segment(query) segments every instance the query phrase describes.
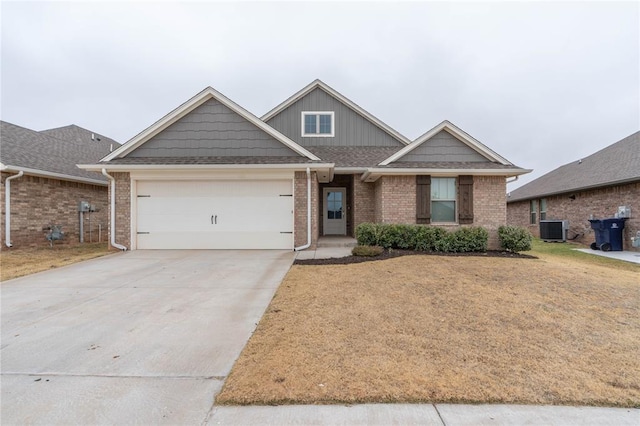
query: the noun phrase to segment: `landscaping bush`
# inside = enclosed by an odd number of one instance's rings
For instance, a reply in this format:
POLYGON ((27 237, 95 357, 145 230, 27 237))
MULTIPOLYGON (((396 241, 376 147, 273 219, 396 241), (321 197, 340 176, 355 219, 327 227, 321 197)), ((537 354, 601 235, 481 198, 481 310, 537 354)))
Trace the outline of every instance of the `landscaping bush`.
POLYGON ((383 248, 406 249, 420 251, 455 252, 483 252, 487 250, 488 238, 488 233, 484 228, 476 227, 466 227, 450 232, 443 228, 420 225, 386 224, 363 223, 356 227, 356 237, 359 245, 368 246, 377 245, 383 248))
POLYGON ((360 245, 353 248, 352 253, 354 256, 371 257, 379 256, 384 251, 383 247, 375 246, 360 245))
POLYGON ((362 223, 356 227, 355 234, 358 244, 364 246, 374 246, 379 245, 379 225, 374 223, 362 223))
POLYGON ((415 237, 414 249, 418 251, 438 251, 438 244, 447 237, 448 233, 445 229, 436 227, 423 226, 415 225, 415 237))
POLYGON ((532 235, 528 230, 522 227, 512 226, 501 226, 498 230, 498 234, 501 246, 504 250, 516 253, 523 251, 531 250, 532 244, 532 235))
POLYGON ((483 252, 487 250, 488 240, 488 233, 484 228, 478 227, 463 227, 448 235, 449 243, 448 251, 453 252, 483 252))

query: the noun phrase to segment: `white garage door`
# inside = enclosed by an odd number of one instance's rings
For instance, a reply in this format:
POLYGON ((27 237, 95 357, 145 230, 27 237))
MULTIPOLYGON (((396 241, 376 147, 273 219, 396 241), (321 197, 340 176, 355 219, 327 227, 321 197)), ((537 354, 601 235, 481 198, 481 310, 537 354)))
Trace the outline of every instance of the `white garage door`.
POLYGON ((137 181, 137 249, 293 249, 293 188, 291 180, 201 181, 137 181))

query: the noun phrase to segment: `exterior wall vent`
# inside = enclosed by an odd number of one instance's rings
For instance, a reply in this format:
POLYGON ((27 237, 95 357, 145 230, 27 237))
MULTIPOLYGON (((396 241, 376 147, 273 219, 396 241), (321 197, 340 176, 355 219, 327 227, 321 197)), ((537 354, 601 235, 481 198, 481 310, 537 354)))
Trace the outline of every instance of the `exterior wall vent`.
POLYGON ((569 225, 568 220, 540 220, 539 227, 540 233, 540 237, 543 241, 550 242, 566 242, 569 225))

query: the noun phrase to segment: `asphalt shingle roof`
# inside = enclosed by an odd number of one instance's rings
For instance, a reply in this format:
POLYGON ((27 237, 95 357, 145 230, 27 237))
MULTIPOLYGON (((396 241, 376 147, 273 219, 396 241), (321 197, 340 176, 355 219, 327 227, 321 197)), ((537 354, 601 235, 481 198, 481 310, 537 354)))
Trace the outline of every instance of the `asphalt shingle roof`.
POLYGON ((325 162, 335 163, 335 167, 373 167, 386 159, 403 147, 328 147, 305 147, 325 162))
POLYGON ((640 181, 640 131, 639 131, 585 158, 566 164, 511 192, 507 202, 524 200, 568 192, 612 185, 618 183, 640 181))
POLYGON ((34 169, 41 171, 68 175, 76 178, 108 181, 105 177, 99 173, 79 169, 75 164, 89 164, 96 163, 110 152, 112 143, 114 149, 118 147, 118 143, 108 138, 101 138, 101 141, 91 140, 91 132, 74 125, 40 132, 32 130, 6 122, 0 120, 0 162, 5 165, 34 169), (57 135, 63 138, 53 136, 57 135))

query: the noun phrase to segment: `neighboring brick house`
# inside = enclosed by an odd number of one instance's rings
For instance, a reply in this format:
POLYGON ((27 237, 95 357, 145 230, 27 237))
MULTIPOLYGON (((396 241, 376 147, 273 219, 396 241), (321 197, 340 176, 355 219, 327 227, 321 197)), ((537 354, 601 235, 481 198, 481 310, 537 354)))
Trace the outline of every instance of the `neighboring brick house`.
POLYGON ((108 180, 100 174, 79 169, 76 164, 97 161, 121 145, 111 139, 74 125, 39 132, 5 122, 0 122, 1 218, 0 233, 5 247, 19 247, 49 244, 45 238, 46 228, 52 225, 61 226, 65 235, 63 243, 80 242, 80 216, 78 210, 79 202, 84 201, 92 205, 94 211, 83 213, 84 242, 106 240, 108 220, 108 180), (102 236, 98 233, 102 227, 102 236))
POLYGON ((625 250, 631 250, 631 239, 640 229, 640 132, 637 132, 585 158, 566 164, 511 192, 507 200, 508 224, 527 227, 535 236, 539 236, 539 220, 569 220, 569 237, 585 244, 589 244, 596 240, 589 221, 589 217, 600 218, 614 217, 620 205, 631 207, 631 218, 626 220, 623 238, 623 246, 625 250))
POLYGON ((81 165, 85 170, 106 171, 112 177, 115 188, 115 220, 113 242, 124 249, 302 249, 315 246, 320 235, 353 235, 358 224, 366 222, 429 224, 454 229, 461 226, 483 226, 490 232, 490 248, 498 248, 497 228, 506 223, 506 179, 530 172, 514 165, 448 121, 444 121, 412 142, 402 135, 321 81, 316 80, 260 118, 255 116, 212 88, 206 88, 96 164, 81 165))

